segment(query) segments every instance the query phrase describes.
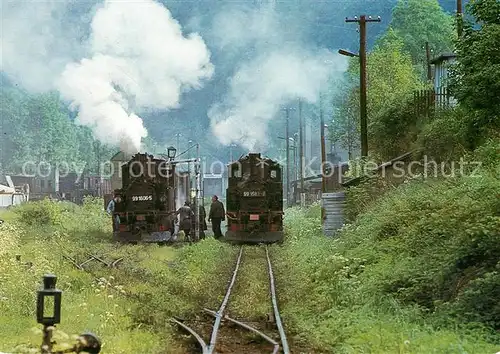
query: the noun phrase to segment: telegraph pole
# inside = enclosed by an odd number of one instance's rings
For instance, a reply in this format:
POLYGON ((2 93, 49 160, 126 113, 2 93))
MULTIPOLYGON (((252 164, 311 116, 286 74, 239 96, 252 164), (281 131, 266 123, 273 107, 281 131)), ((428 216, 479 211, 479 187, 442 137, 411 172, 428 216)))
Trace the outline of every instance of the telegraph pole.
POLYGON ((286 108, 282 109, 286 112, 286 123, 285 127, 286 133, 285 131, 286 137, 286 181, 287 179, 286 186, 286 192, 287 204, 290 208, 291 205, 290 200, 290 185, 289 156, 289 111, 293 109, 290 108, 286 108))
POLYGON ((176 141, 177 145, 176 147, 178 152, 179 150, 180 152, 179 139, 182 134, 180 133, 176 133, 175 135, 177 139, 176 141))
MULTIPOLYGON (((323 201, 323 196, 326 191, 326 172, 325 168, 326 160, 325 134, 325 128, 323 112, 322 105, 322 97, 320 93, 320 121, 321 127, 320 125, 321 139, 321 164, 322 186, 322 199, 323 201)), ((322 202, 321 215, 322 225, 325 218, 325 210, 322 202)))
POLYGON ((322 105, 322 98, 320 93, 320 121, 321 127, 320 125, 321 139, 321 162, 322 184, 322 193, 326 193, 326 178, 325 174, 326 174, 325 168, 326 158, 325 135, 325 128, 323 112, 322 105))
POLYGON ((300 143, 299 144, 299 148, 300 172, 300 194, 301 206, 304 206, 305 202, 304 187, 304 175, 303 171, 304 165, 304 140, 303 127, 302 106, 302 102, 299 98, 299 139, 300 143))
POLYGON ((345 18, 345 22, 355 22, 359 24, 360 40, 360 48, 359 52, 360 64, 360 114, 361 136, 361 153, 362 157, 368 156, 367 120, 367 115, 366 70, 366 22, 381 22, 380 16, 373 20, 371 16, 361 15, 359 19, 355 15, 354 19, 345 18))
POLYGON ((457 27, 458 37, 460 38, 462 35, 462 29, 463 31, 462 22, 463 19, 462 14, 462 0, 457 0, 457 27))
POLYGON ((431 55, 430 51, 429 42, 426 42, 426 53, 427 71, 427 77, 428 81, 430 81, 432 80, 431 63, 430 64, 431 59, 431 55))

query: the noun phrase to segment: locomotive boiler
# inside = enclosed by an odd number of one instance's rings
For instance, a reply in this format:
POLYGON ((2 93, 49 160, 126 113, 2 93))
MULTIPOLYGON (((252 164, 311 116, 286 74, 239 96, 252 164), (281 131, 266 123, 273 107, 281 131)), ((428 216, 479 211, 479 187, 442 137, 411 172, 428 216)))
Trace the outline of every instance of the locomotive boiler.
POLYGON ((120 198, 120 202, 116 203, 114 212, 113 219, 119 218, 118 229, 114 228, 114 239, 121 242, 151 242, 164 243, 170 241, 174 234, 176 217, 174 184, 175 172, 175 166, 162 159, 155 158, 151 155, 138 153, 122 167, 122 188, 115 190, 114 194, 120 198))
POLYGON ((261 158, 261 153, 251 153, 229 164, 228 184, 226 195, 227 230, 225 234, 225 240, 233 242, 256 243, 268 243, 281 242, 283 238, 283 193, 282 168, 277 162, 267 158, 261 158))

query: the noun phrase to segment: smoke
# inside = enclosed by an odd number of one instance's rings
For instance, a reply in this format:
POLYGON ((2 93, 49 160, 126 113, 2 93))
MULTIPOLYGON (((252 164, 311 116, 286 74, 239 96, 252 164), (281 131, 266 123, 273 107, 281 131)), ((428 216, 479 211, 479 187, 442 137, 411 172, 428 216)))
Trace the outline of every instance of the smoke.
POLYGON ((96 12, 91 25, 92 31, 90 46, 91 57, 67 65, 57 84, 63 98, 72 102, 72 108, 79 108, 78 123, 92 128, 94 133, 98 139, 112 145, 119 145, 122 151, 134 153, 140 150, 141 139, 147 136, 147 132, 140 117, 132 112, 136 109, 144 108, 169 109, 178 107, 181 94, 191 89, 202 88, 201 80, 210 78, 213 73, 213 66, 210 62, 210 54, 204 42, 197 33, 184 37, 179 23, 173 19, 167 8, 152 0, 129 2, 106 1, 103 7, 96 12))
MULTIPOLYGON (((33 93, 39 93, 54 89, 54 78, 58 77, 67 63, 80 57, 85 49, 81 42, 87 30, 85 24, 89 21, 84 14, 80 14, 80 23, 76 24, 69 20, 72 4, 67 0, 46 0, 42 1, 0 1, 1 24, 0 68, 11 80, 33 93)), ((82 6, 90 10, 93 4, 85 2, 82 6)), ((91 11, 87 13, 91 17, 91 11)))
POLYGON ((272 7, 266 6, 254 11, 232 11, 219 15, 214 30, 215 35, 221 47, 240 51, 242 46, 253 46, 255 54, 237 68, 236 72, 229 81, 229 93, 222 101, 213 105, 208 112, 213 133, 223 145, 236 143, 249 150, 260 151, 268 145, 268 129, 270 121, 278 114, 283 106, 297 99, 313 104, 317 102, 320 92, 325 89, 332 76, 347 70, 347 59, 325 50, 310 50, 301 43, 300 36, 294 34, 290 27, 285 27, 276 14, 272 7), (286 34, 282 28, 288 28, 286 34))

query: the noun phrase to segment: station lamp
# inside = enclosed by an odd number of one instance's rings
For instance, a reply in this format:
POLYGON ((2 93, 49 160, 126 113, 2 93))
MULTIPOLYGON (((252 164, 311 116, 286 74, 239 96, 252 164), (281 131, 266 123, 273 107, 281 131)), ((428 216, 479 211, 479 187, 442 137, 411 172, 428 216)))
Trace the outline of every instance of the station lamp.
POLYGON ((168 158, 172 160, 173 159, 174 159, 176 155, 176 151, 177 151, 175 147, 171 146, 167 148, 167 154, 168 158))
POLYGON ((60 323, 61 303, 61 299, 62 291, 55 288, 57 278, 54 274, 48 274, 43 277, 43 288, 37 292, 37 322, 46 326, 51 326, 60 323))

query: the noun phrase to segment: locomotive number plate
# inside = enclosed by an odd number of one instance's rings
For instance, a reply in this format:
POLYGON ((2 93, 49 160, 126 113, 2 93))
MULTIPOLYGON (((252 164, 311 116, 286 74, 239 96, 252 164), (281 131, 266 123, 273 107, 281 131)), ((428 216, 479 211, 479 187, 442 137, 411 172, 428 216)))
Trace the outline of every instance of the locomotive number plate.
POLYGON ((151 195, 147 196, 132 196, 132 200, 133 202, 140 201, 152 201, 152 199, 153 199, 151 195))
POLYGON ((259 215, 257 214, 250 214, 250 218, 248 218, 252 221, 258 221, 259 219, 259 215))
POLYGON ((266 196, 266 192, 264 191, 245 191, 244 193, 243 191, 243 196, 246 197, 264 197, 266 196))

